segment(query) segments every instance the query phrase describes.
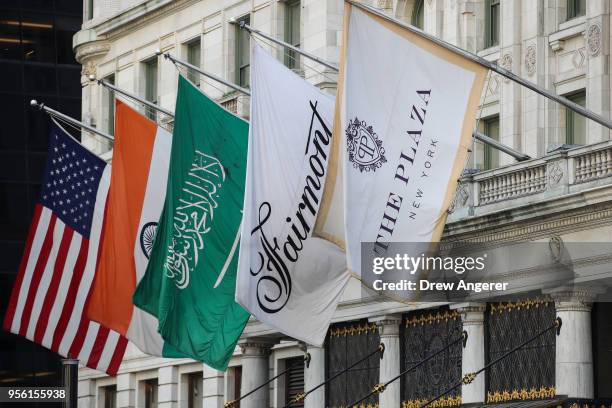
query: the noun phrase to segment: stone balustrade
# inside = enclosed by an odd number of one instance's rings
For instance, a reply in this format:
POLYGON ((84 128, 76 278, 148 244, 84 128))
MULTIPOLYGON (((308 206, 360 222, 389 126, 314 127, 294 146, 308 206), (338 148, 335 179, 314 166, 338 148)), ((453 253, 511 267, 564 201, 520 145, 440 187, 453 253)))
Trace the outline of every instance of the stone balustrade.
POLYGON ((559 151, 540 158, 530 160, 491 170, 461 176, 447 222, 452 223, 470 217, 484 215, 494 212, 553 199, 559 197, 602 186, 612 184, 612 140, 600 143, 559 151))

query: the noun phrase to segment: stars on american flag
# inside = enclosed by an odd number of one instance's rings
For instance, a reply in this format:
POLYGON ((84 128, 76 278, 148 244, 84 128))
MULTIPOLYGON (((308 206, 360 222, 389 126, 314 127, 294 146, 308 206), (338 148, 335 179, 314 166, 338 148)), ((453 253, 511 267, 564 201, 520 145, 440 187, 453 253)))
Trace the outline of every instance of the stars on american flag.
POLYGON ((106 163, 73 140, 68 136, 59 130, 52 134, 50 142, 52 146, 47 163, 47 171, 41 194, 41 203, 56 213, 64 222, 83 235, 88 236, 91 228, 91 219, 96 199, 96 195, 101 176, 106 163))

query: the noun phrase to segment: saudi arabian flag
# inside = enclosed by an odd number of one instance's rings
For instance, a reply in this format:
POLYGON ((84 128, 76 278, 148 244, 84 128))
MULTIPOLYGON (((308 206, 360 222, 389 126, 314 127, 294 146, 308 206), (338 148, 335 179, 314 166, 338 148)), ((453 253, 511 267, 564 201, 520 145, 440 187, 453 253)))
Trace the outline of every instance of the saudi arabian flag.
POLYGON ((244 194, 247 151, 248 123, 226 110, 210 99, 183 77, 179 76, 175 121, 165 203, 147 269, 132 298, 136 306, 156 316, 159 322, 158 330, 165 341, 179 352, 201 361, 218 370, 225 370, 249 317, 248 313, 234 301, 240 227, 244 194))

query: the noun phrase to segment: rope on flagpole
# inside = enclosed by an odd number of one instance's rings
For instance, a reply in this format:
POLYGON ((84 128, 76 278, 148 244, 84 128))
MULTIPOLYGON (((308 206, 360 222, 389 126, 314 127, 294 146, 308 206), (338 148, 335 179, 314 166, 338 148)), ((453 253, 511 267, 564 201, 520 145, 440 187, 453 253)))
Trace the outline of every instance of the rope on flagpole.
POLYGON ((239 398, 238 399, 229 401, 224 404, 224 408, 232 408, 236 407, 236 404, 243 399, 257 391, 288 372, 295 367, 302 364, 306 364, 306 367, 308 367, 311 360, 311 356, 307 352, 303 359, 303 361, 299 361, 292 364, 280 373, 260 385, 239 398))
POLYGON ((367 355, 361 359, 355 362, 341 371, 333 375, 321 383, 317 385, 309 390, 303 393, 298 394, 292 398, 290 402, 286 404, 283 408, 289 408, 293 404, 304 401, 307 396, 319 388, 325 385, 346 372, 364 361, 368 359, 377 353, 380 353, 380 359, 382 359, 384 354, 385 348, 384 343, 380 343, 377 349, 367 355))
POLYGON ((389 385, 406 374, 410 372, 415 370, 433 358, 460 342, 462 342, 464 348, 468 338, 468 333, 465 331, 463 331, 460 337, 456 339, 443 348, 438 350, 416 364, 403 371, 399 374, 388 381, 384 383, 376 384, 373 388, 371 392, 351 404, 347 405, 347 407, 352 407, 356 406, 368 398, 373 395, 377 395, 383 393, 389 385))
POLYGON ((420 408, 424 408, 438 400, 457 388, 462 385, 469 385, 474 381, 479 374, 487 370, 491 367, 526 345, 532 342, 546 333, 555 328, 558 336, 562 326, 562 319, 558 316, 552 325, 542 330, 532 337, 528 339, 494 360, 477 371, 472 373, 468 373, 463 376, 463 378, 454 385, 419 407, 420 408))

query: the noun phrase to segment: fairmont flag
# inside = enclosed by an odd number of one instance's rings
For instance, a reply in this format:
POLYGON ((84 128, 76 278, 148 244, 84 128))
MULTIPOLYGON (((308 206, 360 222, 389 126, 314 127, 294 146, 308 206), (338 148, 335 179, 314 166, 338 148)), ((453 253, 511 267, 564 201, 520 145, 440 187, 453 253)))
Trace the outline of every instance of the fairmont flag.
POLYGON ((344 26, 338 87, 338 97, 335 110, 332 161, 338 159, 338 168, 330 168, 323 203, 317 225, 317 234, 345 245, 350 270, 363 278, 361 260, 361 244, 369 242, 372 255, 378 257, 392 256, 393 242, 426 243, 438 241, 441 236, 447 211, 452 201, 458 178, 463 168, 471 139, 476 111, 486 75, 486 69, 440 46, 421 36, 360 8, 345 3, 344 26), (337 219, 344 220, 344 225, 338 225, 337 219))
POLYGON ((115 139, 113 153, 113 169, 104 224, 104 232, 96 276, 92 288, 86 311, 88 317, 124 335, 146 354, 161 356, 174 356, 164 352, 164 341, 157 331, 158 322, 155 317, 133 306, 132 295, 146 268, 151 251, 156 228, 164 204, 172 138, 171 134, 127 105, 116 100, 115 139))
POLYGON ((89 367, 115 375, 122 360, 128 340, 115 331, 88 319, 83 312, 94 276, 102 232, 102 224, 110 180, 111 166, 84 148, 61 128, 54 125, 49 140, 48 157, 39 200, 36 205, 17 279, 10 298, 4 322, 4 329, 24 337, 66 357, 78 359, 89 367))
POLYGON ((134 294, 134 304, 158 318, 159 322, 158 330, 164 340, 186 355, 201 361, 218 370, 225 370, 250 315, 234 301, 240 225, 242 212, 246 166, 248 123, 221 107, 183 77, 179 76, 175 121, 165 203, 146 271, 134 294))
POLYGON ((251 66, 251 118, 247 167, 247 175, 236 300, 258 319, 297 339, 316 345, 323 343, 331 318, 350 276, 346 269, 346 257, 339 247, 323 239, 311 237, 323 192, 332 138, 333 97, 321 91, 285 67, 252 41, 251 66))

